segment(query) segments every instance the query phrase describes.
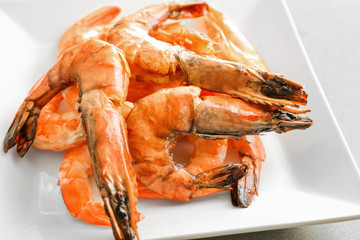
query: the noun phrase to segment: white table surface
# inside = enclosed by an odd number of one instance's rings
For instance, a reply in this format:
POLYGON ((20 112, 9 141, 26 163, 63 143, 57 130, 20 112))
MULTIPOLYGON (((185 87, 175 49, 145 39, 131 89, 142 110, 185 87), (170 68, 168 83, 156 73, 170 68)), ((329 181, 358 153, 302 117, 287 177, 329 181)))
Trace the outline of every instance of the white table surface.
MULTIPOLYGON (((360 80, 358 76, 360 66, 360 0, 286 0, 308 55, 333 111, 357 164, 360 166, 360 125, 355 124, 360 121, 360 103, 359 98, 360 80)), ((360 220, 324 224, 269 231, 242 234, 209 238, 205 238, 211 240, 231 240, 240 239, 244 240, 267 239, 292 239, 311 240, 315 239, 338 240, 351 240, 360 239, 360 220)))

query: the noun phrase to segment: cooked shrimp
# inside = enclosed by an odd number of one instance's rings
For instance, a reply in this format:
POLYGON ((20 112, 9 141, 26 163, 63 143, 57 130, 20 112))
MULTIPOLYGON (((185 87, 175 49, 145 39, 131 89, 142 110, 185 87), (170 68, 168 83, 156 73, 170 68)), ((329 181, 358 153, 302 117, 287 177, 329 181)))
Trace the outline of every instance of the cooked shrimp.
POLYGON ((67 29, 61 37, 58 46, 58 57, 60 57, 66 49, 84 41, 91 39, 95 39, 106 40, 108 32, 113 26, 116 19, 119 15, 121 11, 121 7, 114 5, 105 5, 75 22, 69 29, 67 29))
POLYGON ((281 106, 286 105, 292 106, 305 105, 307 101, 307 95, 302 89, 302 85, 289 81, 279 74, 275 74, 238 63, 220 60, 216 58, 201 56, 184 48, 166 43, 149 36, 149 32, 157 28, 167 19, 175 19, 192 18, 202 16, 208 11, 208 5, 204 3, 186 4, 163 4, 147 7, 121 19, 109 33, 107 41, 123 50, 127 58, 132 74, 132 78, 137 80, 164 84, 168 83, 172 80, 181 78, 183 83, 190 85, 195 85, 208 90, 227 93, 240 98, 258 103, 281 106))
MULTIPOLYGON (((64 159, 63 164, 67 163, 65 168, 60 167, 59 184, 61 187, 62 177, 65 183, 70 183, 65 177, 68 171, 77 173, 77 168, 82 166, 87 168, 82 168, 81 173, 78 177, 82 177, 78 184, 71 185, 71 184, 66 185, 66 189, 62 192, 64 200, 71 214, 72 215, 90 223, 103 225, 101 223, 97 223, 98 219, 103 219, 103 209, 101 209, 102 203, 96 203, 96 205, 100 207, 93 208, 94 203, 90 193, 81 193, 81 191, 91 189, 87 186, 78 187, 81 182, 83 184, 88 183, 88 176, 92 174, 92 166, 90 166, 91 160, 86 147, 83 146, 76 149, 69 150, 64 159), (67 197, 65 191, 75 192, 77 188, 80 192, 76 195, 84 195, 84 198, 73 198, 73 195, 67 197), (88 215, 79 214, 79 212, 84 212, 88 215), (100 216, 96 218, 92 220, 93 216, 100 216), (75 164, 79 162, 83 162, 83 164, 75 164), (67 198, 71 198, 69 204, 67 198), (80 153, 85 149, 85 153, 80 153), (85 208, 79 208, 83 206, 85 208)), ((217 140, 208 140, 191 135, 187 138, 194 147, 194 150, 191 158, 186 168, 190 173, 195 174, 217 167, 222 166, 226 156, 227 146, 227 139, 217 140)), ((62 92, 69 104, 75 109, 74 98, 79 95, 79 89, 75 86, 71 86, 62 92)), ((138 197, 143 198, 162 198, 164 197, 152 191, 140 184, 138 184, 138 197)), ((59 145, 63 144, 63 136, 54 134, 55 136, 52 141, 48 141, 48 144, 59 145)), ((131 103, 125 102, 122 111, 125 118, 132 108, 131 103)), ((56 99, 60 100, 61 95, 59 93, 55 98, 50 101, 41 111, 39 122, 44 111, 48 106, 52 102, 56 99)), ((66 125, 68 124, 67 119, 63 119, 62 123, 66 125)), ((80 130, 81 134, 85 136, 85 133, 81 127, 80 130)), ((81 121, 80 115, 76 115, 78 121, 81 121)), ((78 147, 79 143, 72 143, 74 145, 78 147)), ((83 140, 80 144, 86 141, 84 136, 83 140)), ((109 222, 108 217, 107 216, 105 222, 109 222)), ((59 127, 61 126, 56 126, 57 122, 54 122, 55 127, 59 127)), ((70 149, 67 147, 63 147, 64 150, 70 149)), ((46 124, 51 124, 51 122, 47 122, 46 124)), ((34 143, 38 140, 36 137, 34 143)), ((71 177, 75 179, 76 175, 71 177)), ((53 114, 58 116, 58 113, 53 114)), ((215 192, 213 189, 211 192, 215 192)))
POLYGON ((87 142, 92 160, 94 169, 96 182, 111 222, 115 238, 138 239, 136 223, 137 221, 136 212, 137 195, 135 174, 131 166, 131 158, 128 151, 126 130, 124 118, 119 111, 125 100, 127 93, 129 69, 122 51, 112 45, 99 40, 89 40, 67 49, 45 76, 32 89, 19 109, 11 126, 4 139, 4 153, 16 144, 20 156, 24 155, 33 142, 35 136, 37 119, 41 108, 61 90, 71 85, 78 85, 81 91, 80 106, 81 116, 85 129, 87 142))
POLYGON ((86 142, 85 133, 81 121, 80 114, 75 112, 71 110, 60 113, 58 111, 60 104, 63 99, 62 93, 59 93, 44 106, 41 110, 37 125, 35 139, 33 145, 36 148, 44 150, 64 151, 77 146, 81 144, 86 142))
POLYGON ((261 140, 258 135, 246 136, 240 138, 242 139, 238 141, 230 138, 230 144, 235 151, 237 156, 238 160, 234 160, 233 163, 237 163, 239 161, 244 164, 246 164, 249 168, 245 176, 232 186, 231 194, 232 204, 235 206, 244 207, 248 207, 251 203, 254 196, 258 194, 259 185, 262 163, 265 159, 265 150, 261 140))
MULTIPOLYGON (((207 186, 197 178, 200 174, 195 176, 187 171, 184 167, 174 162, 170 153, 171 149, 174 145, 174 135, 179 134, 192 134, 209 139, 219 139, 231 137, 238 137, 251 134, 257 134, 261 132, 274 131, 280 133, 295 129, 304 129, 311 126, 312 122, 309 118, 296 116, 290 113, 276 111, 272 112, 267 106, 251 104, 241 100, 228 97, 216 96, 209 96, 199 99, 200 89, 196 87, 178 87, 174 88, 161 90, 138 101, 127 119, 130 152, 133 158, 133 166, 139 182, 151 190, 167 198, 178 200, 189 200, 204 188, 222 188, 226 185, 215 176, 215 180, 205 174, 205 180, 218 184, 207 186)), ((221 173, 230 172, 230 177, 234 181, 238 179, 234 175, 238 176, 239 167, 234 168, 230 171, 227 167, 221 167, 216 170, 221 173)))

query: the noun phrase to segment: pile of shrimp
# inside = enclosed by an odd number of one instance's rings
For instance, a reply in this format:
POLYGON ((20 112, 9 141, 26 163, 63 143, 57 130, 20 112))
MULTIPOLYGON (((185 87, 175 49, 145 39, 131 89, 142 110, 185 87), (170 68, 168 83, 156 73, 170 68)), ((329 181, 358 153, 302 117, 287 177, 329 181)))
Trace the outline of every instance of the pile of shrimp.
POLYGON ((244 37, 229 22, 220 11, 204 2, 178 4, 167 3, 146 7, 126 16, 120 17, 121 8, 117 6, 104 6, 79 20, 64 33, 59 42, 57 59, 52 68, 37 81, 20 107, 4 139, 4 153, 16 145, 18 153, 22 158, 31 145, 41 150, 67 151, 60 167, 58 183, 65 203, 71 215, 88 223, 112 227, 115 239, 139 239, 137 224, 143 217, 136 209, 138 198, 152 198, 185 201, 222 191, 230 191, 232 205, 247 208, 258 193, 261 168, 266 152, 258 134, 268 132, 282 133, 296 129, 306 129, 312 125, 312 120, 303 115, 310 110, 301 110, 298 106, 307 104, 307 95, 300 84, 291 81, 278 74, 271 73, 265 62, 244 37), (95 202, 92 196, 89 180, 93 173, 103 202, 95 202), (180 21, 191 18, 196 29, 190 28, 180 21), (193 146, 190 150, 179 150, 180 145, 193 146), (237 157, 226 158, 229 151, 233 151, 237 157), (60 112, 60 106, 65 104, 68 108, 60 112), (187 156, 178 157, 177 151, 187 156), (177 21, 170 23, 164 23, 169 19, 177 21))

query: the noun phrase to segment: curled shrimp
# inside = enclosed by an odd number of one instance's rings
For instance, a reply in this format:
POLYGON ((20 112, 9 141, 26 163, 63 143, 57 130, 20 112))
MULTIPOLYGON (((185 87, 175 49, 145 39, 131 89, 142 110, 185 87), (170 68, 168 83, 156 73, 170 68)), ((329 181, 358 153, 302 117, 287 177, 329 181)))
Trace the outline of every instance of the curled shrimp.
POLYGON ((150 36, 149 33, 160 26, 166 19, 174 19, 193 18, 202 16, 207 13, 209 8, 207 4, 203 3, 189 3, 185 4, 163 4, 151 6, 140 10, 126 17, 121 18, 120 20, 109 33, 107 41, 123 50, 125 54, 132 73, 132 79, 163 84, 180 78, 182 83, 190 85, 195 85, 211 91, 227 93, 240 98, 258 103, 282 106, 287 105, 292 106, 305 105, 307 101, 307 95, 302 89, 302 85, 293 82, 286 79, 281 74, 275 74, 248 66, 243 64, 221 60, 217 58, 202 56, 184 48, 160 41, 150 36))
POLYGON ((3 151, 7 152, 12 146, 17 145, 17 151, 20 156, 24 155, 33 142, 35 136, 37 122, 41 108, 63 89, 74 84, 78 85, 81 91, 80 108, 82 121, 85 128, 87 142, 92 160, 94 169, 96 182, 111 222, 115 238, 137 239, 138 235, 136 223, 137 219, 136 205, 137 201, 136 178, 130 163, 131 159, 128 149, 125 119, 119 111, 125 100, 127 94, 128 80, 130 75, 128 66, 121 50, 105 42, 98 40, 89 40, 67 49, 45 76, 36 83, 20 107, 5 137, 3 151))
MULTIPOLYGON (((140 10, 122 19, 108 32, 105 31, 110 29, 117 13, 110 8, 106 11, 101 9, 80 20, 65 33, 63 39, 72 39, 68 45, 66 40, 60 41, 59 46, 70 46, 75 43, 88 38, 87 31, 101 32, 101 34, 95 34, 91 38, 107 38, 108 42, 118 47, 124 51, 131 69, 133 79, 148 82, 153 82, 162 84, 177 81, 191 85, 196 85, 202 88, 218 92, 224 92, 240 98, 259 103, 282 106, 287 105, 294 106, 306 104, 307 95, 302 89, 301 85, 290 81, 278 74, 274 74, 254 68, 249 68, 245 65, 219 61, 214 58, 206 58, 164 42, 169 40, 168 33, 180 35, 184 46, 204 54, 210 49, 211 41, 193 31, 189 31, 178 26, 180 24, 160 25, 167 19, 178 19, 199 17, 205 15, 210 7, 204 3, 190 3, 186 4, 163 4, 151 6, 140 10), (99 15, 112 24, 99 25, 93 24, 92 29, 88 23, 97 22, 91 19, 98 19, 99 15), (216 69, 221 69, 215 72, 201 71, 205 69, 216 69), (149 35, 156 37, 163 41, 157 40, 149 35), (219 78, 223 84, 219 85, 219 78), (193 47, 189 46, 190 41, 193 47), (179 67, 183 71, 178 71, 179 67)), ((230 61, 237 61, 233 57, 230 61)), ((246 52, 247 56, 254 57, 246 52)), ((208 55, 213 51, 209 50, 208 55)), ((216 11, 211 8, 211 12, 216 11)))
MULTIPOLYGON (((311 126, 312 122, 309 118, 296 116, 291 113, 275 111, 264 105, 254 105, 241 100, 228 97, 216 96, 207 96, 202 99, 198 97, 200 93, 200 89, 196 87, 178 87, 169 89, 163 89, 142 99, 135 103, 134 108, 127 118, 130 151, 133 158, 133 166, 139 182, 153 191, 167 198, 177 200, 189 200, 204 188, 224 188, 224 182, 218 180, 219 174, 209 176, 205 171, 205 178, 198 179, 199 174, 195 176, 187 171, 184 167, 174 162, 170 153, 174 143, 174 137, 178 134, 192 134, 209 139, 219 139, 233 137, 237 138, 244 135, 257 134, 261 132, 274 131, 280 133, 295 129, 304 129, 311 126), (208 181, 215 184, 207 186, 208 181)), ((239 175, 233 167, 229 177, 234 181, 238 180, 234 175, 239 175)), ((217 173, 229 173, 229 169, 223 166, 217 169, 217 173)))

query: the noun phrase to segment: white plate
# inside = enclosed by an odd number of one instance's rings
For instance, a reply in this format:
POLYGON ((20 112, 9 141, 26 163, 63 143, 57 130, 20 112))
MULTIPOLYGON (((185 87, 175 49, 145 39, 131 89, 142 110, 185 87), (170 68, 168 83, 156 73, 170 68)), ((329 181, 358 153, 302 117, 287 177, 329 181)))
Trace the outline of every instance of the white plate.
MULTIPOLYGON (((140 200, 138 208, 147 217, 138 224, 142 239, 193 238, 282 228, 319 223, 356 219, 360 217, 360 174, 338 127, 306 55, 284 2, 263 0, 251 1, 240 1, 222 1, 218 7, 232 19, 266 60, 273 71, 282 73, 288 78, 305 85, 310 97, 308 107, 312 109, 311 117, 315 122, 312 128, 305 131, 293 131, 280 136, 272 134, 263 137, 267 151, 267 160, 263 167, 260 194, 248 209, 237 209, 232 206, 227 192, 186 203, 166 201, 140 200)), ((18 1, 0 1, 0 20, 2 31, 0 42, 1 87, 0 91, 2 116, 0 120, 0 137, 3 138, 18 107, 35 81, 50 68, 55 59, 57 42, 63 31, 77 19, 108 1, 92 0, 69 1, 42 0, 30 1, 20 0, 18 1)), ((1 153, 0 170, 0 232, 3 239, 112 239, 111 229, 88 225, 70 217, 62 201, 57 183, 57 171, 64 153, 45 152, 31 149, 22 160, 12 150, 7 154, 1 153)), ((120 1, 126 14, 148 3, 144 1, 120 1)))

